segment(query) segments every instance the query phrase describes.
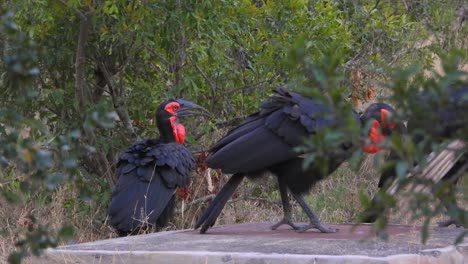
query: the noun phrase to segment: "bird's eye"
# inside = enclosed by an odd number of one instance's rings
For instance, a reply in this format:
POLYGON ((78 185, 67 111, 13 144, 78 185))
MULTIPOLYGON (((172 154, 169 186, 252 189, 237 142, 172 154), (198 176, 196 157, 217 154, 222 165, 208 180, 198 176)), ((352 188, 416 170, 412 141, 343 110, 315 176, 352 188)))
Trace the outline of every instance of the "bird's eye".
POLYGON ((177 111, 179 110, 179 106, 175 105, 174 107, 173 105, 173 110, 176 111, 177 111))

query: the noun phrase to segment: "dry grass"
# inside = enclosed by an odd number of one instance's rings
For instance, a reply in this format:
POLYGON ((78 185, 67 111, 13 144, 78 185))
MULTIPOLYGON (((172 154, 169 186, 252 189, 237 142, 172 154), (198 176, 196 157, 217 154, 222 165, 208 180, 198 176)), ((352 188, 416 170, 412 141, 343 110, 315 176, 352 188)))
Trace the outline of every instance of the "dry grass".
MULTIPOLYGON (((24 238, 25 233, 29 227, 36 227, 39 225, 47 226, 54 233, 58 231, 64 224, 71 224, 75 230, 75 234, 69 243, 79 243, 108 238, 113 236, 109 228, 101 224, 101 222, 97 217, 103 208, 93 207, 86 211, 94 213, 84 214, 78 211, 83 207, 69 202, 76 200, 77 193, 69 188, 63 186, 59 188, 51 195, 50 199, 44 199, 43 201, 41 196, 35 197, 25 204, 21 205, 10 204, 0 198, 0 216, 2 235, 0 238, 0 263, 6 263, 9 254, 15 250, 15 242, 24 238), (33 223, 30 219, 30 215, 37 219, 37 223, 33 223)), ((94 207, 90 202, 89 206, 94 207)))
MULTIPOLYGON (((382 161, 383 155, 377 158, 370 156, 365 160, 360 171, 356 173, 351 170, 347 164, 343 164, 333 175, 317 184, 306 198, 309 204, 315 211, 324 223, 354 223, 363 209, 359 198, 360 191, 366 193, 372 197, 377 190, 377 182, 379 178, 378 168, 382 161)), ((230 200, 218 219, 217 225, 252 222, 276 222, 282 218, 282 210, 279 192, 276 185, 275 177, 269 176, 255 182, 247 180, 242 183, 232 200, 230 200)), ((211 194, 207 189, 206 175, 199 175, 195 180, 191 188, 195 198, 191 201, 179 201, 179 205, 175 219, 170 229, 178 229, 191 228, 207 204, 211 194)), ((390 213, 391 223, 400 224, 413 224, 418 225, 422 224, 422 220, 413 221, 410 216, 396 211, 390 213)), ((297 204, 293 204, 293 216, 295 221, 306 222, 308 219, 297 204)), ((210 177, 221 187, 228 177, 215 174, 210 177)), ((459 198, 462 204, 468 205, 465 197, 462 193, 459 198)), ((434 225, 444 217, 442 215, 431 220, 434 225)))
MULTIPOLYGON (((0 219, 5 232, 0 239, 0 263, 5 262, 8 255, 15 249, 14 243, 23 236, 26 229, 31 223, 27 217, 30 213, 35 216, 41 224, 47 225, 53 230, 57 230, 65 223, 71 223, 75 229, 75 234, 71 243, 79 243, 116 237, 115 233, 102 222, 105 208, 101 208, 91 203, 79 206, 75 203, 70 204, 70 200, 76 199, 77 193, 69 188, 63 187, 54 192, 50 200, 40 202, 36 198, 24 205, 12 205, 0 200, 0 219), (86 212, 80 212, 84 207, 86 212)), ((306 199, 324 223, 347 223, 355 221, 361 209, 358 192, 364 191, 371 195, 375 193, 378 177, 377 171, 373 168, 375 160, 367 157, 359 173, 355 173, 345 164, 331 176, 315 186, 306 199)), ((244 181, 232 199, 224 209, 216 225, 239 223, 256 222, 276 222, 282 218, 282 211, 279 193, 277 189, 275 179, 270 176, 256 182, 244 181)), ((195 175, 187 200, 178 199, 178 205, 174 219, 165 230, 170 230, 191 228, 213 195, 226 180, 227 176, 208 170, 195 175), (208 187, 206 174, 210 175, 214 189, 210 191, 208 187)), ((391 223, 406 224, 420 224, 420 222, 411 222, 410 218, 397 212, 392 212, 391 223)), ((298 206, 294 203, 293 214, 295 221, 308 221, 298 206)), ((466 199, 462 194, 460 201, 467 205, 466 199)), ((433 219, 433 223, 441 219, 433 219)))

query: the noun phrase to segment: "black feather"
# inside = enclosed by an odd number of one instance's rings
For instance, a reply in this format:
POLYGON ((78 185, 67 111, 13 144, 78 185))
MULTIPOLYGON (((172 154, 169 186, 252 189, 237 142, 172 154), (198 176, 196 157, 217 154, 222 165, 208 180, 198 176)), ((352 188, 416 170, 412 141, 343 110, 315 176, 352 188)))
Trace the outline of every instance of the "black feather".
POLYGON ((166 224, 173 210, 174 202, 174 192, 177 187, 186 187, 190 182, 190 173, 194 167, 194 161, 190 152, 182 145, 174 143, 162 143, 153 139, 146 139, 137 142, 127 148, 119 157, 116 171, 118 178, 117 182, 112 193, 111 202, 108 211, 110 224, 121 234, 128 234, 147 224, 152 225, 162 226, 166 224))
MULTIPOLYGON (((288 189, 297 194, 301 194, 310 190, 312 186, 335 170, 345 160, 350 157, 355 148, 351 142, 341 151, 331 152, 328 165, 328 170, 321 170, 320 164, 312 163, 307 170, 303 170, 303 160, 294 149, 303 144, 304 140, 325 128, 334 128, 340 124, 339 119, 334 112, 324 105, 314 100, 289 91, 283 87, 279 87, 268 100, 260 105, 260 111, 250 115, 246 121, 230 131, 210 149, 210 154, 207 159, 207 163, 210 168, 220 169, 225 173, 234 175, 212 202, 198 221, 195 228, 202 227, 201 232, 205 232, 215 221, 227 201, 244 176, 252 178, 260 176, 266 171, 271 172, 279 178, 282 183, 286 184, 288 189)), ((361 125, 359 119, 356 115, 357 125, 361 125)))

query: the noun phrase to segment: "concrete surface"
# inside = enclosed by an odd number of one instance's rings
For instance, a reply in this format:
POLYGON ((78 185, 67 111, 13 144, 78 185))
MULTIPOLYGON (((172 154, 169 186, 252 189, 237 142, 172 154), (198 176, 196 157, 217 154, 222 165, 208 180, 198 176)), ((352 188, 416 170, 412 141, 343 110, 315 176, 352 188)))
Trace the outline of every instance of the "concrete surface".
POLYGON ((390 238, 388 242, 381 241, 373 236, 369 225, 361 225, 354 228, 350 225, 329 225, 340 229, 339 233, 327 234, 310 231, 303 233, 297 233, 286 226, 275 231, 270 230, 270 223, 253 223, 213 227, 207 234, 201 235, 197 231, 189 230, 165 232, 106 240, 66 246, 47 250, 43 257, 34 259, 33 263, 129 263, 135 264, 144 263, 172 263, 176 264, 203 263, 237 263, 242 264, 279 263, 299 264, 306 263, 321 263, 325 264, 346 263, 360 264, 375 263, 421 264, 428 263, 468 263, 468 245, 466 241, 454 247, 453 243, 458 235, 467 230, 459 228, 432 228, 430 240, 424 246, 420 242, 419 227, 399 226, 394 225, 389 227, 390 238))

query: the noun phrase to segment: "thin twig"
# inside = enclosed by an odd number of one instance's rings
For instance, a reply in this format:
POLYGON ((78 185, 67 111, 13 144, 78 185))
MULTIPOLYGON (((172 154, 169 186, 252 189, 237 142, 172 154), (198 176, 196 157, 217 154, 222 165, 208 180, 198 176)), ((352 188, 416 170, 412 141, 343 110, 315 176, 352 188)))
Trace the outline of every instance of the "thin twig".
MULTIPOLYGON (((253 201, 266 203, 275 206, 282 206, 280 202, 276 201, 272 201, 266 198, 241 196, 242 197, 240 197, 228 200, 226 204, 230 204, 239 202, 240 201, 253 201)), ((212 199, 214 199, 215 195, 211 193, 211 195, 204 196, 195 200, 192 201, 185 206, 184 212, 190 209, 191 206, 208 201, 212 199)), ((182 213, 182 209, 178 209, 177 211, 176 209, 176 213, 182 213)))
POLYGON ((224 121, 222 121, 215 123, 215 126, 218 128, 222 128, 234 125, 239 122, 243 121, 249 117, 249 115, 242 115, 244 116, 240 116, 224 121))
POLYGON ((214 199, 215 195, 213 194, 209 194, 211 195, 207 195, 194 200, 187 204, 184 208, 184 210, 182 210, 182 208, 178 208, 175 212, 176 214, 180 214, 184 211, 184 212, 191 208, 194 205, 206 202, 206 201, 214 199))
MULTIPOLYGON (((81 18, 79 19, 86 20, 87 20, 87 16, 78 9, 77 8, 73 8, 74 12, 81 18)), ((66 1, 64 0, 59 0, 60 4, 61 3, 65 6, 69 8, 70 8, 70 7, 66 1)))
POLYGON ((237 92, 241 90, 243 90, 247 88, 257 87, 259 85, 268 82, 269 82, 275 77, 273 77, 267 80, 260 81, 256 83, 242 86, 240 87, 235 88, 231 90, 225 92, 220 96, 227 96, 237 92))
POLYGON ((215 85, 213 83, 208 77, 202 70, 198 65, 199 64, 194 63, 194 65, 197 70, 202 76, 206 81, 210 87, 211 89, 213 99, 214 98, 216 89, 215 85))
POLYGON ((166 66, 167 67, 169 67, 171 64, 164 56, 155 51, 151 48, 146 45, 143 45, 143 47, 149 51, 153 56, 155 56, 161 60, 166 66))
POLYGON ((409 11, 410 6, 409 5, 406 0, 402 0, 404 6, 407 11, 409 11))

